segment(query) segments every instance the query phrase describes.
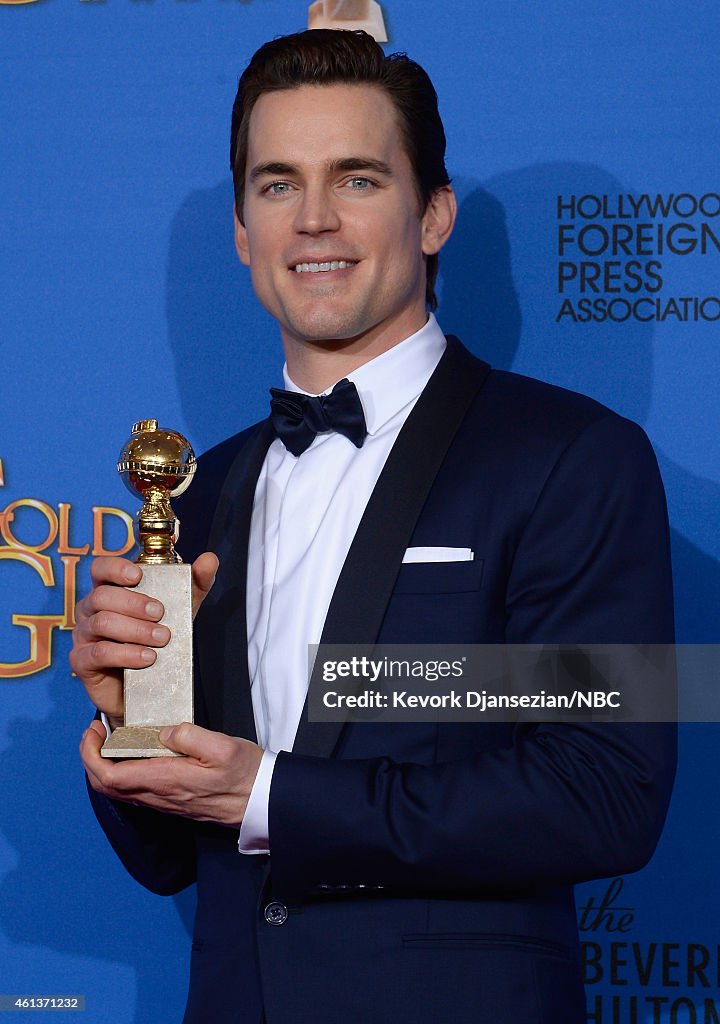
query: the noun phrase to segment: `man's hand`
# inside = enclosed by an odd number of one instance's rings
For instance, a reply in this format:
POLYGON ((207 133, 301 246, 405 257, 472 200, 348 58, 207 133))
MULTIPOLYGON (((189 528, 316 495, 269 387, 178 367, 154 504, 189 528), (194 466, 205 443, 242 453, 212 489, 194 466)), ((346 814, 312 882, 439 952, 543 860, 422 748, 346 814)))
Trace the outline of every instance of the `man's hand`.
POLYGON ((162 811, 239 828, 263 753, 261 748, 246 740, 211 731, 186 723, 161 729, 160 737, 164 745, 186 757, 159 757, 115 763, 101 756, 100 751, 105 739, 105 729, 99 721, 93 721, 83 737, 79 747, 92 789, 112 799, 137 803, 162 811))
MULTIPOLYGON (((94 560, 91 567, 92 591, 77 604, 73 646, 70 656, 71 667, 81 680, 93 704, 107 715, 113 728, 122 724, 123 707, 122 678, 124 668, 140 669, 154 663, 157 656, 154 648, 164 647, 170 639, 170 630, 159 622, 165 612, 162 604, 145 595, 130 590, 142 579, 142 567, 120 557, 102 557, 94 560)), ((207 551, 197 558, 192 567, 194 614, 211 588, 218 568, 217 556, 207 551)))

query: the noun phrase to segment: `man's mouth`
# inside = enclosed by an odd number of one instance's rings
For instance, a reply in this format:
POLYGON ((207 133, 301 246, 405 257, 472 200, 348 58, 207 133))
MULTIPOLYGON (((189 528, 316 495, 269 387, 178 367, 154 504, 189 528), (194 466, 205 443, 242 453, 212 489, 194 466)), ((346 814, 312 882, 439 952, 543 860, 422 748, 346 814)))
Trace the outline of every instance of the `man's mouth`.
POLYGON ((345 269, 356 265, 357 261, 345 260, 331 260, 333 261, 299 263, 290 268, 297 273, 309 273, 316 274, 345 269))

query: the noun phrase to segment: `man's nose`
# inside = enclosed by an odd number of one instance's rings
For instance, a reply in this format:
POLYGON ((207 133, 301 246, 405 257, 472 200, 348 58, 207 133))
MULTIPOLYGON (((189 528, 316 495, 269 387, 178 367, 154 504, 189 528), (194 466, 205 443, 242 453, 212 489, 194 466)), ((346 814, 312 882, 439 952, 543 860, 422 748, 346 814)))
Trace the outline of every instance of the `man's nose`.
POLYGON ((304 191, 296 212, 295 228, 299 233, 317 234, 327 231, 336 231, 340 226, 340 219, 335 200, 329 189, 308 187, 304 191))

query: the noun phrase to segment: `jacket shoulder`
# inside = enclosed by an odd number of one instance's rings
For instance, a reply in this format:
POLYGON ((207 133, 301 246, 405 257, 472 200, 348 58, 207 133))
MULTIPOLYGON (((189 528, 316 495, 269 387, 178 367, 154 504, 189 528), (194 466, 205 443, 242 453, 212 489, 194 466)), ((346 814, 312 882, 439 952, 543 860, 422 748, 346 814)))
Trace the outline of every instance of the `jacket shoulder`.
POLYGON ((468 350, 458 338, 448 334, 448 353, 455 378, 470 373, 484 373, 482 385, 471 408, 470 421, 492 432, 495 443, 504 436, 511 444, 516 441, 533 439, 535 443, 570 442, 594 422, 602 422, 601 431, 635 433, 644 437, 644 432, 635 424, 589 396, 515 372, 491 367, 468 350))
POLYGON ((517 430, 532 430, 544 435, 570 438, 598 420, 607 420, 609 424, 622 431, 627 424, 631 429, 637 426, 608 407, 588 396, 544 381, 508 371, 493 369, 489 375, 484 391, 484 400, 493 406, 493 413, 503 425, 514 425, 517 430))
POLYGON ((590 397, 546 382, 511 372, 492 369, 474 410, 476 418, 472 433, 491 433, 498 456, 512 463, 516 460, 548 468, 566 453, 576 451, 592 458, 594 464, 619 464, 656 466, 655 456, 650 442, 642 427, 590 397))

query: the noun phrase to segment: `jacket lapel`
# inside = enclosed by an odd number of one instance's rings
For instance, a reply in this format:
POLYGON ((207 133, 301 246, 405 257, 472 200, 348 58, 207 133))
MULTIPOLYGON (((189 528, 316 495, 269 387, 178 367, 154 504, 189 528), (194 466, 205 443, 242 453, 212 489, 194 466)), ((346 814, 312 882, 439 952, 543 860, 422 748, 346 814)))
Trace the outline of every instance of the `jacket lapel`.
MULTIPOLYGON (((471 355, 456 338, 449 336, 446 351, 397 438, 371 496, 344 564, 327 615, 320 644, 342 644, 373 645, 377 639, 405 552, 424 504, 448 450, 473 400, 482 387, 490 371, 489 365, 471 355)), ((330 756, 338 740, 343 723, 309 723, 306 702, 293 749, 295 753, 313 756, 330 756)))
POLYGON ((243 447, 231 465, 220 495, 209 538, 209 548, 219 554, 220 568, 215 585, 198 612, 195 629, 202 632, 203 642, 198 644, 200 679, 208 681, 203 691, 210 728, 256 741, 247 654, 246 578, 251 517, 256 484, 267 450, 275 435, 269 421, 265 421, 243 447))

